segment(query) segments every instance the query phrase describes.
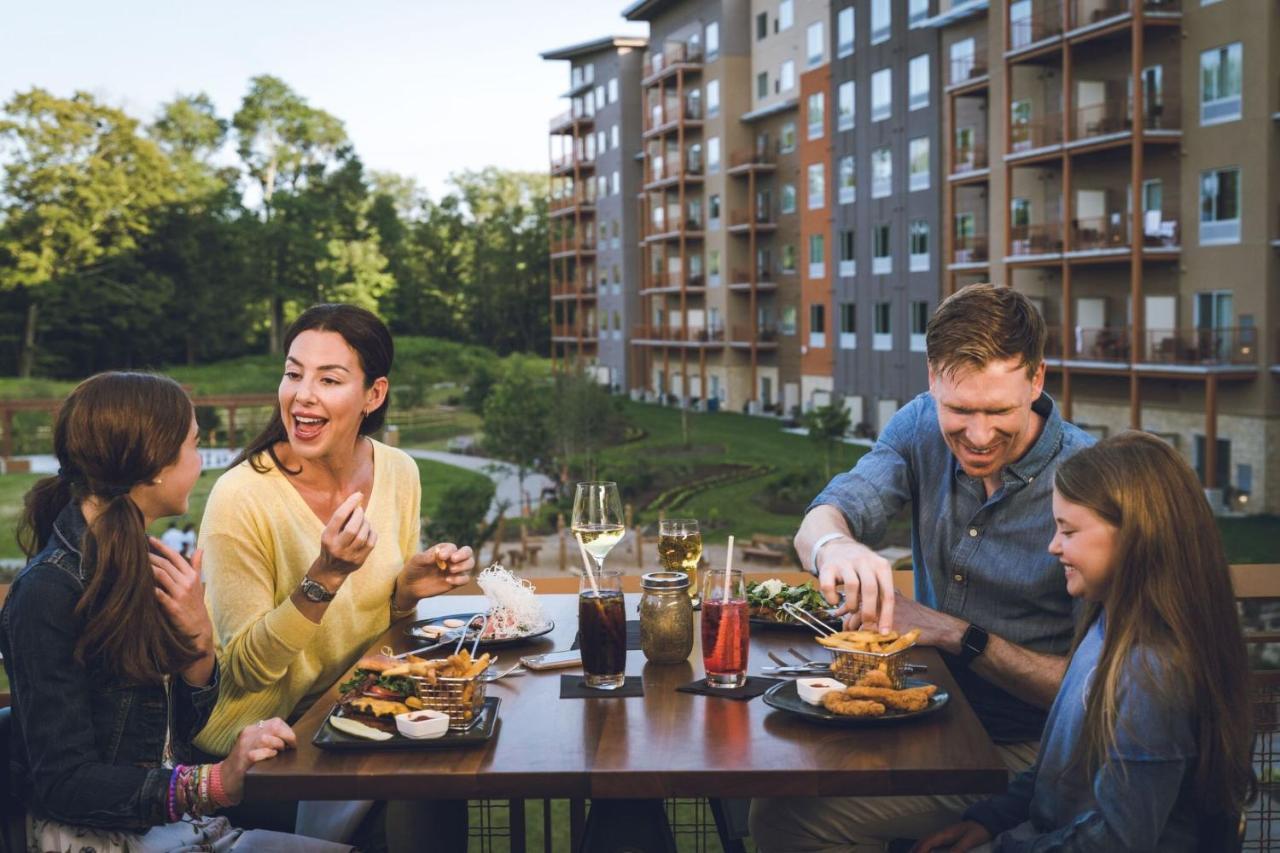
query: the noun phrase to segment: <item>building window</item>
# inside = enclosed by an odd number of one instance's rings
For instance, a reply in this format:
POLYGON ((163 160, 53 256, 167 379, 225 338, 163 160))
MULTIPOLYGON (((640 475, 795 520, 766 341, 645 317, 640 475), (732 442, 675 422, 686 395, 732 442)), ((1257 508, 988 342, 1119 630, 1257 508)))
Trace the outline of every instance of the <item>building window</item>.
POLYGON ((873 228, 873 260, 872 273, 876 275, 886 275, 892 273, 891 225, 887 223, 880 223, 873 228))
POLYGON ((819 279, 825 277, 825 245, 824 234, 814 234, 809 237, 808 246, 809 250, 808 267, 808 278, 819 279))
POLYGON ((718 22, 711 22, 705 26, 705 40, 706 58, 708 62, 718 58, 719 48, 719 26, 718 22))
MULTIPOLYGON (((797 311, 795 306, 788 306, 783 308, 781 312, 780 333, 786 335, 792 335, 796 334, 796 329, 797 311)), ((765 325, 762 322, 761 326, 765 325)))
POLYGON ((782 246, 780 259, 781 271, 784 273, 794 273, 796 268, 796 254, 794 245, 788 244, 782 246))
POLYGON ((768 96, 768 72, 758 72, 756 82, 756 98, 762 99, 768 96))
POLYGON ((617 77, 610 79, 607 84, 607 99, 610 104, 615 103, 618 99, 619 90, 617 77))
POLYGON ((909 110, 917 110, 928 106, 930 91, 930 67, 928 54, 922 54, 911 59, 909 63, 909 110))
POLYGON ((871 81, 871 91, 872 95, 871 116, 873 122, 889 118, 892 112, 892 68, 883 68, 873 73, 871 81))
POLYGON ((606 100, 605 88, 603 84, 596 87, 594 91, 595 95, 595 107, 597 111, 601 110, 605 106, 606 100))
POLYGON ((855 159, 853 155, 847 155, 840 158, 838 165, 838 203, 843 204, 854 203, 856 199, 856 188, 855 159))
POLYGON ((780 153, 787 154, 795 151, 797 137, 796 130, 796 126, 794 122, 787 122, 782 127, 779 136, 779 147, 780 153))
POLYGON ((911 314, 910 351, 922 353, 926 351, 926 332, 929 318, 928 309, 928 303, 924 301, 912 301, 910 308, 911 314))
POLYGON ((608 142, 606 131, 602 130, 597 133, 597 149, 600 154, 605 153, 608 149, 607 141, 608 142))
POLYGON ((1035 37, 1032 14, 1032 0, 1015 0, 1008 6, 1009 28, 1009 40, 1011 48, 1018 49, 1030 45, 1035 37))
POLYGON ((620 130, 619 126, 615 124, 610 129, 611 147, 616 149, 620 144, 620 130))
POLYGON ((794 214, 796 211, 796 194, 795 185, 791 183, 784 183, 781 190, 780 207, 781 214, 794 214))
POLYGON ((874 303, 873 351, 887 351, 892 349, 891 303, 883 301, 874 303))
POLYGON ((756 19, 756 37, 757 41, 763 40, 768 34, 768 12, 762 12, 757 14, 756 19))
POLYGON ((909 190, 914 191, 926 189, 930 186, 930 164, 929 137, 919 137, 909 140, 908 146, 909 190))
POLYGON ((708 286, 720 286, 721 265, 720 261, 721 257, 720 250, 713 249, 708 251, 708 259, 707 263, 708 275, 708 286))
POLYGON ((916 25, 929 17, 929 0, 910 0, 908 8, 908 19, 909 25, 916 25))
POLYGON ((616 195, 621 192, 620 175, 620 171, 614 170, 611 175, 612 189, 612 193, 616 195))
POLYGON ((893 171, 891 149, 887 146, 872 151, 872 198, 883 198, 891 196, 893 171))
POLYGON ((1242 115, 1242 43, 1235 43, 1201 53, 1201 125, 1207 125, 1240 119, 1242 115))
POLYGON ((1200 180, 1200 245, 1239 243, 1241 226, 1240 213, 1241 200, 1240 193, 1240 168, 1232 167, 1202 172, 1200 180))
POLYGON ((873 45, 881 43, 889 39, 891 32, 891 0, 872 0, 871 7, 871 44, 873 45))
POLYGON ((819 302, 810 305, 809 327, 809 347, 825 348, 825 306, 819 302))
POLYGON ((855 123, 855 82, 851 80, 840 83, 838 90, 838 103, 837 108, 838 130, 849 130, 853 128, 855 123))
POLYGON ((929 244, 930 228, 927 220, 917 219, 911 221, 909 228, 910 251, 909 256, 909 271, 914 272, 927 272, 930 268, 930 255, 929 244))
POLYGON ((850 6, 839 11, 837 18, 837 57, 841 58, 851 55, 854 51, 855 32, 854 27, 854 7, 850 6))
POLYGON ((838 273, 839 277, 851 277, 856 276, 855 233, 852 229, 839 232, 839 250, 838 273))
POLYGON ((707 163, 707 169, 709 174, 714 174, 718 172, 720 168, 720 141, 719 137, 712 137, 706 141, 707 163))
POLYGON ((807 174, 807 206, 808 210, 822 209, 825 204, 825 163, 816 163, 808 165, 807 174))
POLYGON ((809 95, 808 101, 807 132, 808 139, 812 140, 822 137, 824 130, 824 122, 825 102, 824 93, 818 92, 809 95))
POLYGON ((794 0, 781 0, 778 12, 778 31, 784 31, 792 27, 794 23, 794 0))
POLYGON ((950 50, 950 76, 949 83, 953 85, 963 82, 973 76, 976 65, 976 43, 974 38, 968 38, 952 43, 950 50))
POLYGON ((779 88, 781 92, 787 92, 793 90, 796 84, 795 75, 795 65, 793 60, 786 60, 780 65, 779 82, 779 88))
POLYGON ((599 198, 603 198, 607 196, 609 190, 608 177, 604 175, 600 175, 597 179, 597 195, 599 198))
POLYGON ((810 67, 816 66, 822 62, 825 54, 825 27, 823 21, 816 21, 807 27, 807 62, 810 67))
POLYGON ((720 226, 721 214, 721 197, 717 194, 712 194, 708 200, 709 230, 718 230, 720 226))
POLYGON ((719 114, 720 108, 720 88, 718 79, 708 80, 706 84, 705 102, 708 116, 715 116, 719 114))
POLYGON ((856 303, 842 303, 840 307, 840 337, 839 346, 843 349, 851 349, 856 348, 856 320, 857 316, 856 303))

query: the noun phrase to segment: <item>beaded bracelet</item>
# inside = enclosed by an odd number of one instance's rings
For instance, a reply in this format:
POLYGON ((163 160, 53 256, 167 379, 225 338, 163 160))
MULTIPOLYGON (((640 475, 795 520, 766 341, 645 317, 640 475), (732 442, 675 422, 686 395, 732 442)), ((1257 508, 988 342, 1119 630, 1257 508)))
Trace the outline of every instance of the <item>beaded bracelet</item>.
POLYGON ((172 823, 176 822, 181 818, 181 813, 177 808, 177 784, 179 775, 184 766, 176 765, 172 771, 168 789, 167 808, 169 820, 172 823))

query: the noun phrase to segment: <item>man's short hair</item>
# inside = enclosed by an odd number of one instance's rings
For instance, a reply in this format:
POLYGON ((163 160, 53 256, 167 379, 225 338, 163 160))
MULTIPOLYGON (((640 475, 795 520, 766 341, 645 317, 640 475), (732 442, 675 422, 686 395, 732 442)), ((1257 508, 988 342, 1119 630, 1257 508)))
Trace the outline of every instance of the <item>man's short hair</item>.
POLYGON ((983 370, 990 362, 1016 359, 1025 367, 1028 377, 1033 377, 1042 362, 1046 336, 1046 326, 1038 310, 1026 296, 1010 287, 983 283, 966 286, 944 300, 929 321, 926 332, 926 347, 929 366, 938 373, 949 374, 968 369, 983 370))

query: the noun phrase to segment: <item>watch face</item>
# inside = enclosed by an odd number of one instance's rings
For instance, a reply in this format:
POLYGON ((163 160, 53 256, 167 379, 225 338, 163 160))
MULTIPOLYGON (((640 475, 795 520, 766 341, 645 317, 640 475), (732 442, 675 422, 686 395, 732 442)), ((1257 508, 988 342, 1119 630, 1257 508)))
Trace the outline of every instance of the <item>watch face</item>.
POLYGON ((305 597, 311 601, 318 603, 322 603, 332 599, 333 595, 328 592, 321 584, 308 578, 304 578, 302 585, 302 590, 305 597))

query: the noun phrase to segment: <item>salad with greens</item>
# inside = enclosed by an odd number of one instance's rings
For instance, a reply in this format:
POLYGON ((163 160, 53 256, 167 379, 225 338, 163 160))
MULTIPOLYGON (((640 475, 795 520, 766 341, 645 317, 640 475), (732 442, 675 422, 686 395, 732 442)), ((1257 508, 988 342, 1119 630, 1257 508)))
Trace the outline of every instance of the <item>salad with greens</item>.
POLYGON ((783 604, 790 603, 813 614, 824 621, 832 621, 829 615, 830 606, 815 585, 811 581, 799 586, 791 586, 776 578, 760 582, 749 582, 746 589, 748 602, 749 617, 782 623, 794 624, 796 620, 782 609, 783 604))

